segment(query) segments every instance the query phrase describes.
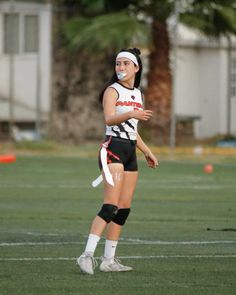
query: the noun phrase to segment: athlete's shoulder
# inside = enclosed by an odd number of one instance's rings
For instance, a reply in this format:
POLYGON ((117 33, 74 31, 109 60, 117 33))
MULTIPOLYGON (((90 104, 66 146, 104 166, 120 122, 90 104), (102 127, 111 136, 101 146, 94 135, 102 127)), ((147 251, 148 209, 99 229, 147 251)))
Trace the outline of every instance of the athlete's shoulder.
POLYGON ((140 88, 138 88, 134 87, 134 91, 139 95, 142 97, 144 96, 144 95, 140 88))
POLYGON ((120 91, 122 88, 120 84, 116 82, 112 84, 108 87, 111 88, 112 88, 116 90, 116 91, 120 91))
POLYGON ((115 82, 113 83, 108 87, 118 87, 119 85, 119 83, 115 82))
POLYGON ((142 93, 141 89, 136 87, 134 87, 134 90, 139 92, 142 93))
POLYGON ((113 87, 112 88, 113 83, 112 85, 108 86, 104 92, 104 96, 103 97, 115 98, 116 100, 119 96, 119 94, 117 90, 113 87))

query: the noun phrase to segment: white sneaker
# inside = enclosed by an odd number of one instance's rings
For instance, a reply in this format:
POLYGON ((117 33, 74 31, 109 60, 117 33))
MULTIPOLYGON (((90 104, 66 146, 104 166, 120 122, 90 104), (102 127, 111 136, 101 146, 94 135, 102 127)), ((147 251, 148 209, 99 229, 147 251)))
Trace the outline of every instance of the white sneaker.
POLYGON ((100 267, 100 271, 105 272, 121 272, 130 271, 134 268, 131 267, 122 265, 118 259, 114 258, 109 259, 104 257, 101 257, 102 262, 101 263, 99 269, 100 267))
POLYGON ((89 253, 84 252, 80 257, 76 259, 76 265, 79 266, 82 272, 88 274, 92 275, 94 274, 94 270, 97 265, 97 262, 93 256, 89 253))

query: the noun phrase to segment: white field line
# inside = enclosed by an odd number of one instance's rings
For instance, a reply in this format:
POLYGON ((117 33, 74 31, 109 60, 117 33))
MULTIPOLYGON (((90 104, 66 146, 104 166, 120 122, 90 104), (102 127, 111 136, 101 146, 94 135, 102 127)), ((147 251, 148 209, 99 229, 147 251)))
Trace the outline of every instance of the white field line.
MULTIPOLYGON (((150 182, 149 186, 156 187, 160 189, 172 189, 170 190, 177 189, 183 189, 206 190, 231 189, 235 189, 236 187, 235 183, 234 182, 230 182, 226 184, 220 184, 214 183, 210 184, 202 183, 201 184, 191 183, 186 185, 186 183, 175 181, 177 182, 173 182, 171 186, 167 186, 163 183, 158 183, 154 181, 153 181, 151 182, 150 182)), ((57 188, 62 189, 74 189, 89 188, 90 186, 89 181, 88 184, 83 183, 79 184, 78 183, 72 184, 35 184, 37 185, 29 184, 17 184, 13 185, 12 183, 2 183, 0 184, 0 188, 5 189, 5 188, 34 189, 53 189, 57 188)), ((149 181, 141 181, 145 183, 149 181)))
POLYGON ((236 240, 221 240, 207 241, 201 240, 203 241, 162 241, 158 240, 154 241, 148 240, 144 240, 136 238, 127 238, 122 240, 125 242, 131 242, 131 244, 158 245, 193 245, 212 244, 232 244, 236 243, 236 240))
MULTIPOLYGON (((120 245, 195 245, 226 244, 236 244, 236 241, 231 240, 213 241, 152 241, 136 239, 128 239, 126 240, 124 239, 119 242, 120 245)), ((50 246, 77 245, 83 245, 86 243, 84 242, 80 242, 73 241, 69 242, 4 242, 0 243, 0 247, 8 247, 27 246, 50 246)), ((106 242, 102 241, 101 244, 105 243, 106 242)))
MULTIPOLYGON (((155 256, 118 256, 118 258, 123 259, 213 259, 217 258, 221 259, 228 258, 236 258, 236 255, 159 255, 155 256)), ((76 257, 17 257, 13 258, 0 258, 0 261, 67 261, 76 260, 76 257)), ((94 258, 99 259, 99 256, 94 258)))

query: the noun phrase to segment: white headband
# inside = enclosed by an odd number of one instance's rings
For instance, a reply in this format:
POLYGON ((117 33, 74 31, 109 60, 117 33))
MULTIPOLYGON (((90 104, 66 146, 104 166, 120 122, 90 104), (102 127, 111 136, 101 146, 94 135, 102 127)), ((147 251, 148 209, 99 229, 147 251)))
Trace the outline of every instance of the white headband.
POLYGON ((135 65, 139 66, 137 59, 135 55, 129 52, 125 51, 123 52, 121 52, 117 55, 116 60, 119 58, 127 58, 131 60, 135 65))

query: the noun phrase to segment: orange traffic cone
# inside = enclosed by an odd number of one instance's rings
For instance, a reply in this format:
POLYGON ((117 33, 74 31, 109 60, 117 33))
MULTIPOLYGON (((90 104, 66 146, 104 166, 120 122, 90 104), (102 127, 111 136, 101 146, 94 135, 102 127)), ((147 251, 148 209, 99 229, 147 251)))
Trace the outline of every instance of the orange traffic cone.
POLYGON ((16 161, 16 156, 12 154, 7 154, 5 155, 0 155, 0 163, 11 163, 16 161))

